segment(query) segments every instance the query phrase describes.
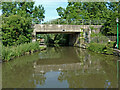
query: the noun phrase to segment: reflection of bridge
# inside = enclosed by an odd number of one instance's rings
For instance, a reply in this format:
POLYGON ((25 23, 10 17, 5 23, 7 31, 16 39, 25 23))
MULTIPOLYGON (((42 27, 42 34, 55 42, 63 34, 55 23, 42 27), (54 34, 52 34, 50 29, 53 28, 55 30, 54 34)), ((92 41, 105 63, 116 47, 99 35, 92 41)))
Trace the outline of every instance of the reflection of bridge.
POLYGON ((86 64, 86 65, 81 64, 83 63, 78 63, 66 64, 52 65, 36 65, 36 63, 34 63, 35 72, 42 72, 55 71, 68 70, 87 70, 85 69, 94 70, 98 70, 99 68, 99 71, 102 67, 100 65, 92 66, 92 67, 86 64))
POLYGON ((84 34, 87 30, 89 36, 90 33, 88 32, 91 31, 90 27, 93 27, 94 30, 92 31, 95 31, 97 34, 99 32, 101 27, 103 26, 101 25, 62 25, 48 24, 35 24, 34 27, 33 35, 35 38, 36 40, 36 35, 39 34, 54 33, 63 33, 70 34, 69 41, 70 43, 68 44, 73 45, 75 43, 80 34, 80 32, 84 32, 84 34))
POLYGON ((90 27, 90 26, 95 28, 100 29, 102 25, 62 25, 48 24, 35 24, 34 27, 34 32, 33 30, 34 35, 36 33, 70 33, 81 32, 81 29, 89 29, 90 27))

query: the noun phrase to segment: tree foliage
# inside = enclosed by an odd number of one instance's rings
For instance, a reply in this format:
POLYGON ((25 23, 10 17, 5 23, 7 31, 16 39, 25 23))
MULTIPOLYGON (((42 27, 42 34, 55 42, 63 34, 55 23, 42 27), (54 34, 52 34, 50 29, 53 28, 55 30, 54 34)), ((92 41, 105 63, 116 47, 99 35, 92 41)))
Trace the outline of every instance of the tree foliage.
POLYGON ((116 17, 120 16, 118 13, 118 2, 68 2, 68 4, 66 8, 64 8, 60 7, 56 9, 58 13, 58 14, 61 18, 60 19, 61 21, 65 20, 63 21, 68 21, 68 24, 74 24, 72 23, 79 24, 89 24, 96 25, 100 24, 104 25, 103 29, 102 27, 102 32, 107 35, 112 35, 116 34, 116 17), (83 20, 85 22, 80 22, 79 20, 83 20), (103 23, 103 21, 105 21, 104 24, 103 23), (75 20, 76 22, 76 23, 74 22, 75 20))
POLYGON ((34 8, 34 4, 33 0, 32 2, 28 2, 24 1, 26 2, 2 2, 2 19, 3 17, 2 26, 2 39, 3 43, 6 47, 8 45, 12 46, 10 45, 15 45, 27 42, 30 42, 32 38, 32 32, 33 30, 31 25, 34 23, 34 24, 37 23, 37 24, 44 20, 45 16, 44 15, 45 11, 43 6, 42 5, 36 6, 34 8))
POLYGON ((4 23, 3 21, 2 28, 2 39, 3 43, 5 46, 10 45, 20 44, 25 42, 29 42, 31 39, 31 34, 32 30, 31 25, 31 20, 17 15, 11 15, 11 16, 4 18, 3 19, 4 23))
POLYGON ((5 17, 7 17, 11 15, 20 15, 22 17, 26 17, 24 18, 29 17, 33 19, 31 20, 35 23, 41 23, 41 21, 43 21, 45 17, 44 15, 45 13, 44 7, 41 5, 37 6, 39 7, 36 6, 34 7, 35 2, 31 1, 31 2, 24 1, 26 2, 2 2, 2 12, 5 17))

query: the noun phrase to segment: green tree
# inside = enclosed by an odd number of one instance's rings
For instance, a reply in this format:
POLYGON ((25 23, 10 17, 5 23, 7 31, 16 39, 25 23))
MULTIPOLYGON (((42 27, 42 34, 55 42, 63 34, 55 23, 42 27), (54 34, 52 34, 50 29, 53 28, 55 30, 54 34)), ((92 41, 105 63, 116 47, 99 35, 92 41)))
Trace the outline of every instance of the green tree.
POLYGON ((40 23, 42 22, 40 21, 43 21, 45 17, 44 14, 45 12, 43 7, 42 6, 42 5, 37 6, 39 7, 35 6, 35 9, 33 11, 33 22, 37 24, 40 23))
POLYGON ((16 15, 16 14, 21 16, 22 17, 31 17, 33 22, 35 23, 39 23, 44 20, 45 16, 44 17, 45 12, 44 7, 41 5, 37 6, 39 7, 36 6, 34 7, 35 2, 34 2, 31 0, 31 2, 27 2, 27 0, 24 1, 26 2, 2 2, 2 12, 5 17, 7 17, 11 15, 16 15))
POLYGON ((23 17, 16 15, 12 15, 8 17, 4 17, 3 20, 4 22, 2 24, 2 41, 5 46, 9 45, 12 46, 10 45, 20 44, 26 42, 30 42, 32 37, 31 34, 32 31, 31 24, 32 23, 30 19, 27 19, 23 17))
POLYGON ((102 28, 102 32, 107 35, 112 35, 116 34, 116 20, 115 22, 117 15, 118 17, 118 2, 68 2, 68 4, 66 8, 64 8, 60 7, 56 9, 58 13, 58 14, 61 18, 59 19, 68 21, 68 24, 85 24, 83 25, 90 24, 94 25, 99 24, 97 25, 101 24, 105 26, 102 28), (107 21, 105 22, 104 23, 104 24, 100 21, 107 21), (83 22, 80 21, 83 20, 83 22))
POLYGON ((27 0, 24 1, 26 2, 2 2, 2 16, 3 20, 2 25, 3 23, 2 30, 3 33, 2 38, 3 43, 5 46, 10 45, 10 46, 13 45, 20 44, 26 42, 30 42, 32 38, 32 34, 31 36, 33 30, 31 25, 34 23, 35 24, 41 23, 41 21, 43 21, 45 17, 44 15, 45 11, 43 6, 42 5, 36 6, 34 8, 34 2, 31 0, 31 2, 27 2, 27 0))

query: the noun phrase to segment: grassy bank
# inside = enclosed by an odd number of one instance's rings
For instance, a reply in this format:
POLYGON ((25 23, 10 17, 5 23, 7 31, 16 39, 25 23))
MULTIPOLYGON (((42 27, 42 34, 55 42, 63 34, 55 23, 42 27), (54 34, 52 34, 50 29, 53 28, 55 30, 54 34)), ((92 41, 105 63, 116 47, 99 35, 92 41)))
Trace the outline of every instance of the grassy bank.
POLYGON ((31 53, 41 50, 39 49, 43 49, 43 47, 40 47, 38 42, 33 42, 35 43, 30 42, 32 43, 27 43, 16 46, 5 47, 4 45, 2 48, 2 60, 4 61, 8 61, 16 57, 19 57, 27 54, 31 54, 31 53))

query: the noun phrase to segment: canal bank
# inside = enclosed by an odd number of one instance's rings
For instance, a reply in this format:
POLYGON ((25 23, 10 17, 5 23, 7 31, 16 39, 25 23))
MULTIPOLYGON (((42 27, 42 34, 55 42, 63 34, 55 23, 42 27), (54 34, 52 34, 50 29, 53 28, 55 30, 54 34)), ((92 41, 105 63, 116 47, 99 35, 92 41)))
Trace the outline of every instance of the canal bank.
POLYGON ((114 41, 110 41, 112 42, 104 43, 89 43, 79 44, 75 44, 75 46, 80 48, 87 49, 91 51, 99 53, 108 55, 112 55, 120 57, 120 50, 115 48, 116 42, 114 41))
POLYGON ((6 46, 8 47, 3 46, 2 49, 2 61, 4 62, 8 62, 9 60, 13 60, 14 58, 18 58, 18 57, 26 55, 36 53, 34 52, 42 51, 46 49, 46 46, 41 46, 40 47, 39 42, 33 42, 29 43, 26 43, 15 46, 6 46))

